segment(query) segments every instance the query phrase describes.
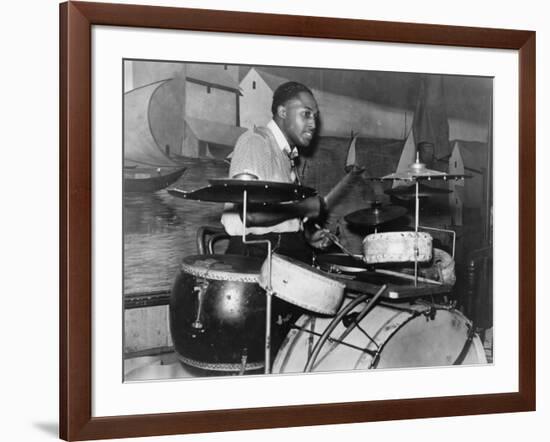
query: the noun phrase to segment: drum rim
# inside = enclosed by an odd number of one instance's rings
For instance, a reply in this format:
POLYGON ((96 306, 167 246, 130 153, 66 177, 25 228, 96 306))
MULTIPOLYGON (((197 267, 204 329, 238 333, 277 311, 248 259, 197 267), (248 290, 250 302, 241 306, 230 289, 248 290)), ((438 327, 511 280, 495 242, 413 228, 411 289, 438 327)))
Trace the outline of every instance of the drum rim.
MULTIPOLYGON (((186 357, 176 352, 177 359, 186 364, 195 368, 214 371, 231 372, 241 372, 243 364, 239 363, 214 363, 201 361, 186 357)), ((244 370, 247 371, 256 370, 264 368, 264 362, 246 362, 244 370)))
POLYGON ((202 255, 190 255, 183 258, 180 268, 184 273, 197 277, 213 280, 239 282, 258 283, 260 274, 261 260, 255 258, 237 255, 210 255, 206 254, 202 255), (204 258, 205 261, 210 260, 216 263, 218 258, 225 256, 232 256, 245 259, 250 261, 254 261, 258 263, 259 267, 257 271, 243 272, 230 272, 219 269, 205 268, 195 263, 189 263, 185 260, 204 258))
POLYGON ((432 243, 433 238, 429 233, 425 232, 403 231, 393 231, 389 232, 383 232, 373 233, 366 235, 362 242, 363 246, 368 240, 374 240, 385 237, 404 236, 417 236, 424 239, 429 243, 432 243))
MULTIPOLYGON (((287 302, 297 306, 308 311, 324 315, 333 316, 337 313, 339 305, 341 304, 341 299, 338 302, 333 309, 324 309, 320 308, 297 301, 296 298, 288 296, 283 295, 278 292, 274 293, 274 295, 279 298, 287 302)), ((333 297, 336 299, 336 296, 333 297)), ((340 296, 337 298, 341 298, 340 296)))

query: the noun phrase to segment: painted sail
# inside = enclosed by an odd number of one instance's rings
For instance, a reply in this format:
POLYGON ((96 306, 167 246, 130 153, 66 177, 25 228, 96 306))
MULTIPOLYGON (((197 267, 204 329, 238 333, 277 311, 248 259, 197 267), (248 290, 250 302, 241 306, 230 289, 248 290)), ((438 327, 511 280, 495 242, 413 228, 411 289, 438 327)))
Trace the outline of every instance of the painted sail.
POLYGON ((348 151, 345 168, 345 171, 348 172, 355 166, 357 165, 356 162, 357 158, 356 153, 356 147, 357 135, 355 135, 352 139, 349 146, 348 151))
POLYGON ((177 97, 166 101, 166 96, 171 96, 173 92, 173 80, 158 82, 134 89, 124 94, 124 157, 125 165, 132 165, 158 167, 176 166, 176 164, 160 147, 177 152, 180 147, 182 135, 181 130, 175 129, 182 126, 182 110, 181 103, 177 103, 177 97))

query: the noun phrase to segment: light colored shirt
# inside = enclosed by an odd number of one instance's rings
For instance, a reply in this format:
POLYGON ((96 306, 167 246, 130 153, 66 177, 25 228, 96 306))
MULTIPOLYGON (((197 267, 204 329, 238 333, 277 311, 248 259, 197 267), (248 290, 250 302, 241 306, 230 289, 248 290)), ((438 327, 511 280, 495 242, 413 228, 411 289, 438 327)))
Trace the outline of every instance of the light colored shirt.
MULTIPOLYGON (((289 183, 295 183, 296 177, 289 156, 292 152, 284 135, 275 122, 271 120, 266 127, 260 127, 248 131, 239 138, 232 155, 229 177, 231 178, 240 173, 250 173, 256 175, 259 180, 266 181, 289 183)), ((226 204, 221 220, 227 233, 233 236, 243 235, 243 224, 235 204, 226 204)), ((302 227, 301 219, 293 218, 272 226, 264 227, 247 227, 246 234, 252 234, 259 235, 273 232, 278 233, 299 231, 302 227)))

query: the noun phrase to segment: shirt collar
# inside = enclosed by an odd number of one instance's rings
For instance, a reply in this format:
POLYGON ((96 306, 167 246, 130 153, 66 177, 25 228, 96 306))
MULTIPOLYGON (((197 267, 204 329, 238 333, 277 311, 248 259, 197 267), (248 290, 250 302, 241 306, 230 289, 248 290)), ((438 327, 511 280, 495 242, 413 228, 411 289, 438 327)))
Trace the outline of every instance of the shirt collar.
POLYGON ((267 125, 267 127, 272 133, 280 149, 287 154, 289 158, 293 159, 299 156, 297 148, 295 147, 291 149, 289 144, 286 138, 281 130, 274 120, 271 120, 267 125))

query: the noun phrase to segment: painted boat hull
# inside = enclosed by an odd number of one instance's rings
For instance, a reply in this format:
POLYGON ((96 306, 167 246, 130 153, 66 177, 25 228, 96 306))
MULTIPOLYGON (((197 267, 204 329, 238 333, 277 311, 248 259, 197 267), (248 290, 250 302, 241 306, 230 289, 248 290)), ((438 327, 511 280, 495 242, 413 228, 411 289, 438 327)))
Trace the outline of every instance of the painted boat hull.
POLYGON ((159 172, 155 169, 151 168, 152 169, 137 169, 125 170, 124 175, 124 188, 125 192, 154 192, 165 188, 174 183, 182 176, 186 169, 185 167, 168 173, 159 172))

